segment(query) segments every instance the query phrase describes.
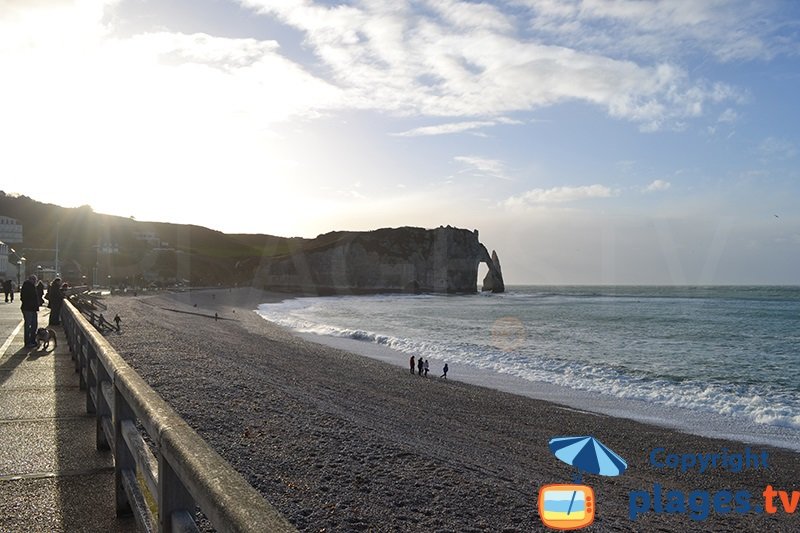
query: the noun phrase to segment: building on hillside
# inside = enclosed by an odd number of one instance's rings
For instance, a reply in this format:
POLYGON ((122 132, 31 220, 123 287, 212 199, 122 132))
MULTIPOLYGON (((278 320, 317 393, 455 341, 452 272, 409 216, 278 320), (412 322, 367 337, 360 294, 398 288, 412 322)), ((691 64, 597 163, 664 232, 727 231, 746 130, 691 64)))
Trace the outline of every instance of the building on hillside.
MULTIPOLYGON (((8 245, 1 241, 0 242, 0 276, 4 281, 7 277, 11 277, 8 258, 9 249, 8 245)), ((16 274, 16 272, 13 273, 16 274)))
POLYGON ((0 241, 0 278, 16 280, 18 284, 20 280, 25 280, 25 273, 26 259, 18 254, 14 249, 4 242, 0 241))
POLYGON ((0 240, 8 244, 21 244, 23 241, 23 227, 16 221, 18 220, 9 217, 0 215, 0 240))
POLYGON ((146 242, 151 246, 156 247, 162 243, 158 234, 152 231, 138 231, 133 234, 135 239, 146 242))
POLYGON ((37 265, 36 271, 35 273, 37 278, 41 280, 47 285, 54 279, 60 275, 58 271, 54 267, 54 265, 37 265))
POLYGON ((120 252, 118 243, 114 242, 110 242, 104 241, 99 244, 97 248, 98 254, 104 255, 119 254, 120 252))

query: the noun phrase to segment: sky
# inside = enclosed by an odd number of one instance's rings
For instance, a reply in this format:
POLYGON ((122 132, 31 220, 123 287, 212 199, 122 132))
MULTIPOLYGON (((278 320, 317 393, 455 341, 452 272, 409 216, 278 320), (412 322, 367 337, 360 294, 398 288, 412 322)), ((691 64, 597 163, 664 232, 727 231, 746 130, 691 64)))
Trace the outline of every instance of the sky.
POLYGON ((800 284, 800 3, 790 0, 510 0, 505 2, 372 0, 329 2, 303 0, 0 0, 0 190, 67 207, 89 205, 97 212, 153 221, 196 224, 225 232, 311 237, 333 230, 368 230, 384 227, 449 225, 479 230, 481 242, 498 253, 507 284, 800 284))

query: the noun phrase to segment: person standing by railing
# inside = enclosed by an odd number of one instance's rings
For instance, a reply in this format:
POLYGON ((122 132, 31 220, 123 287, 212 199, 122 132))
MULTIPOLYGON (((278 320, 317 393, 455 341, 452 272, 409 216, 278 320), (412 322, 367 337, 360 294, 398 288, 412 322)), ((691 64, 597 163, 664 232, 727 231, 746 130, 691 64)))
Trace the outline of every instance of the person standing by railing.
POLYGON ((37 278, 35 275, 31 275, 23 284, 20 290, 21 309, 23 314, 24 324, 24 340, 26 348, 36 347, 36 333, 38 326, 39 296, 36 288, 37 278))
POLYGON ((47 293, 48 306, 51 310, 49 321, 49 325, 60 325, 60 315, 64 297, 61 279, 57 276, 51 283, 47 293))
POLYGON ((39 298, 39 305, 43 307, 44 303, 45 290, 43 280, 39 279, 37 284, 36 285, 37 294, 39 298))

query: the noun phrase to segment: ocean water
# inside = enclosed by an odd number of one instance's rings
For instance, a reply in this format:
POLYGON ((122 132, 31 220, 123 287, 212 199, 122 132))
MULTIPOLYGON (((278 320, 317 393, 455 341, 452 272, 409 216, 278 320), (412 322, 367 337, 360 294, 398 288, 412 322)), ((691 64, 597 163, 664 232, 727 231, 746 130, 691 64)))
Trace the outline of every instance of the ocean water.
POLYGON ((664 424, 700 433, 778 445, 800 450, 800 287, 588 287, 516 286, 501 294, 455 295, 385 295, 338 297, 298 298, 260 306, 258 312, 266 319, 324 341, 347 339, 365 355, 379 354, 397 364, 407 365, 409 355, 431 359, 436 373, 446 361, 451 369, 449 377, 470 376, 466 380, 595 411, 664 424))

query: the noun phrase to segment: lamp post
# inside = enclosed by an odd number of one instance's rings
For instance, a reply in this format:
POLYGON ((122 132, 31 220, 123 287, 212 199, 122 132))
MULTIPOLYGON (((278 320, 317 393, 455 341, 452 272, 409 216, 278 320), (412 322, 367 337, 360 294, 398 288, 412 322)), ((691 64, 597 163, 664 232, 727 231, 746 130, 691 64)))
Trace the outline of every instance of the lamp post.
POLYGON ((9 247, 9 251, 14 254, 17 258, 17 287, 19 288, 20 286, 22 274, 24 267, 26 258, 18 253, 14 249, 9 247))
POLYGON ((60 223, 56 223, 56 228, 57 232, 56 237, 55 260, 54 270, 55 270, 54 274, 56 277, 60 276, 59 271, 59 243, 60 223))

